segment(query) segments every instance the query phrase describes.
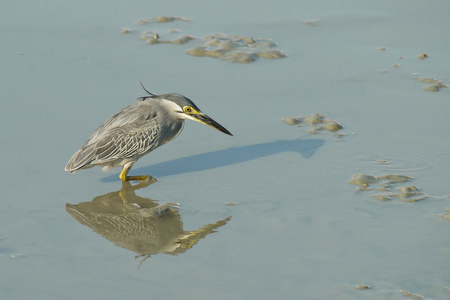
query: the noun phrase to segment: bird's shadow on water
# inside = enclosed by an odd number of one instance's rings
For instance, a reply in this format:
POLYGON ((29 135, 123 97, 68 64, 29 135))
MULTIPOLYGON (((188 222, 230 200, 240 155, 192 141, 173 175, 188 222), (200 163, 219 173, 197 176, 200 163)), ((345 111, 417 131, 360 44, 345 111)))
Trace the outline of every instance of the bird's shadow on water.
MULTIPOLYGON (((326 142, 322 139, 295 139, 293 140, 281 140, 270 142, 244 146, 198 154, 155 164, 140 168, 132 169, 132 173, 143 175, 149 174, 157 178, 173 175, 191 172, 201 171, 236 164, 268 156, 285 152, 297 152, 307 159, 311 158, 320 147, 326 142)), ((102 178, 101 181, 106 182, 118 181, 118 175, 116 174, 102 178)))

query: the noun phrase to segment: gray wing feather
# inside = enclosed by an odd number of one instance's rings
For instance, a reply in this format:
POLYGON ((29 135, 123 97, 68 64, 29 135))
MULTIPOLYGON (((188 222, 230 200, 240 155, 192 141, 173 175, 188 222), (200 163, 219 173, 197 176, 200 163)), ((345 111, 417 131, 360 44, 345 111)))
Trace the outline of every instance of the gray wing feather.
POLYGON ((72 157, 66 167, 66 171, 74 172, 82 168, 92 167, 94 165, 111 163, 128 158, 139 157, 149 152, 159 146, 158 138, 161 129, 157 114, 153 112, 152 106, 148 105, 142 108, 143 104, 138 102, 125 108, 102 124, 72 157))

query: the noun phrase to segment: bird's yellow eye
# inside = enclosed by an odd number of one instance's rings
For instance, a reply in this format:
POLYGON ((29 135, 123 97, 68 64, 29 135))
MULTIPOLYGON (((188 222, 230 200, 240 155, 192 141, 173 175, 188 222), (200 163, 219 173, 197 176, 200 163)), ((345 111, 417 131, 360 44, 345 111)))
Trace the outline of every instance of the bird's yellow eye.
POLYGON ((183 108, 185 113, 190 114, 193 112, 193 108, 189 106, 186 106, 183 108))

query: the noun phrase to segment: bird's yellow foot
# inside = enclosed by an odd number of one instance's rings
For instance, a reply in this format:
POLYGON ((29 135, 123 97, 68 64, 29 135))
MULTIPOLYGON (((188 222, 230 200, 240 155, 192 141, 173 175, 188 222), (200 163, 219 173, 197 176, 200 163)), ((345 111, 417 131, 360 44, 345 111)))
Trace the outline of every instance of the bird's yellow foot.
POLYGON ((140 175, 136 176, 125 176, 124 179, 121 177, 122 181, 142 181, 148 179, 149 179, 150 176, 148 175, 140 175))
POLYGON ((119 176, 120 178, 123 182, 128 181, 142 181, 147 179, 151 176, 147 175, 129 176, 127 175, 132 166, 132 163, 131 163, 124 165, 124 166, 119 176))

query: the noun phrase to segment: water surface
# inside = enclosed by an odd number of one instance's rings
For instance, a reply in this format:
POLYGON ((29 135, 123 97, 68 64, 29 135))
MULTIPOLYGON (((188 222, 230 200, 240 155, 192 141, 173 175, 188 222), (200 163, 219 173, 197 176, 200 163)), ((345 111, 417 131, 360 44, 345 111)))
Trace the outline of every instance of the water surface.
POLYGON ((136 1, 120 3, 41 0, 4 3, 0 19, 2 35, 1 60, 1 108, 2 208, 0 215, 0 295, 2 299, 29 299, 37 296, 49 299, 172 299, 176 298, 193 299, 407 299, 403 290, 430 299, 445 299, 450 296, 449 221, 439 216, 449 207, 449 181, 450 141, 448 132, 449 88, 443 88, 433 93, 423 89, 429 84, 415 80, 415 73, 449 83, 448 1, 344 1, 222 2, 136 1), (70 175, 63 171, 66 162, 102 121, 145 94, 139 86, 140 79, 153 94, 176 92, 185 95, 234 134, 232 138, 190 121, 177 139, 138 161, 130 174, 147 173, 159 180, 134 192, 132 206, 120 207, 122 183, 117 178, 118 170, 106 174, 95 168, 70 175), (122 222, 138 211, 148 218, 153 207, 176 202, 179 207, 151 228, 172 228, 179 251, 132 247, 73 218, 66 207, 103 203, 105 194, 121 212, 116 219, 122 222), (274 60, 260 59, 244 64, 184 54, 188 49, 201 44, 199 39, 180 45, 169 44, 147 45, 139 36, 149 29, 167 35, 172 30, 199 38, 217 33, 271 39, 287 57, 274 60), (383 202, 370 197, 372 191, 360 191, 348 181, 357 173, 374 175, 398 174, 414 178, 409 183, 431 197, 414 203, 395 199, 383 202), (289 126, 281 121, 285 116, 305 116, 320 112, 344 125, 339 138, 324 130, 312 136, 306 127, 289 126), (191 22, 149 23, 139 25, 138 20, 162 15, 190 18, 191 22), (355 289, 358 284, 370 285, 368 290, 355 289), (429 56, 423 60, 416 57, 424 52, 429 56))

